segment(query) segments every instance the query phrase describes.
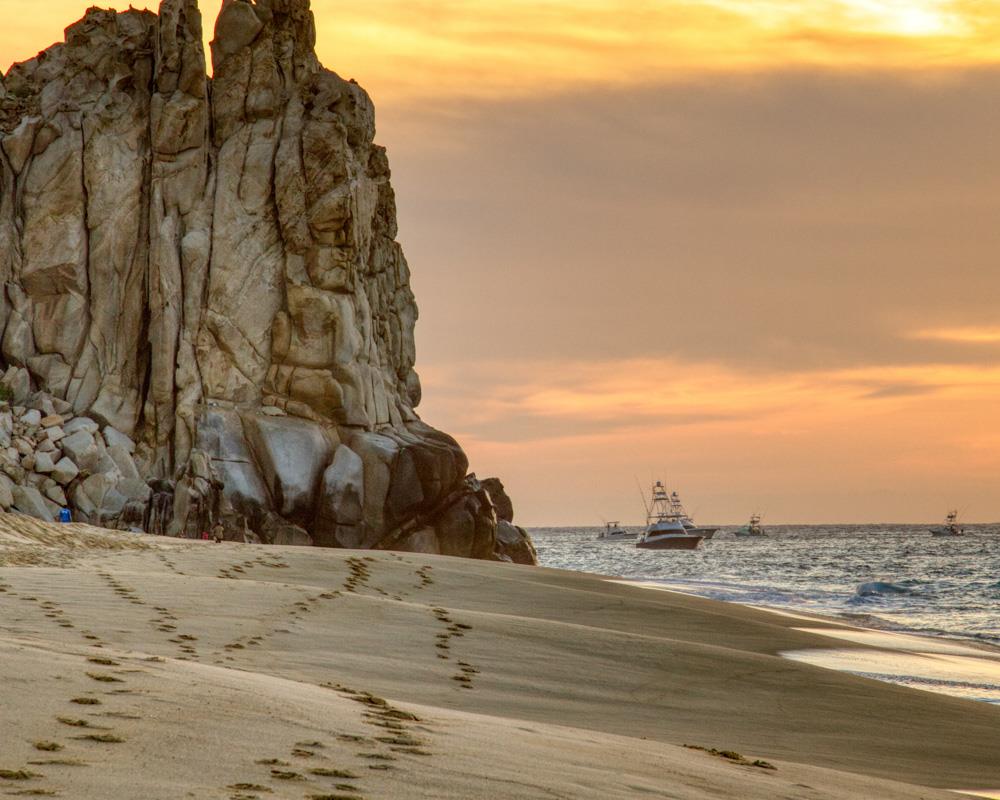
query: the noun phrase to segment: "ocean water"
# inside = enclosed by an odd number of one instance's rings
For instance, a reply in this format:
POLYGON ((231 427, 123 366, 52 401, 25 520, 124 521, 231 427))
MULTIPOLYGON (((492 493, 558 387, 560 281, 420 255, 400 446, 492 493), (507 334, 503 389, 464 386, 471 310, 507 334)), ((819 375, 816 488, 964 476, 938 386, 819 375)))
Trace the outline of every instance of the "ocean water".
POLYGON ((644 582, 724 601, 840 617, 853 625, 965 640, 1000 646, 1000 526, 968 526, 968 535, 961 538, 933 538, 927 526, 839 526, 767 526, 768 538, 736 539, 725 527, 697 551, 652 551, 636 549, 633 541, 607 543, 596 540, 601 528, 540 528, 531 530, 543 566, 585 571, 644 582))
POLYGON ((802 612, 837 618, 866 631, 843 629, 832 638, 830 648, 784 653, 788 658, 923 690, 1000 705, 1000 526, 969 526, 967 537, 946 539, 931 537, 928 526, 767 526, 768 538, 737 539, 725 528, 695 551, 653 551, 636 549, 634 541, 603 542, 596 539, 601 528, 544 528, 531 530, 543 566, 591 572, 719 600, 757 606, 790 613, 802 612), (843 649, 836 638, 871 645, 879 650, 843 649))

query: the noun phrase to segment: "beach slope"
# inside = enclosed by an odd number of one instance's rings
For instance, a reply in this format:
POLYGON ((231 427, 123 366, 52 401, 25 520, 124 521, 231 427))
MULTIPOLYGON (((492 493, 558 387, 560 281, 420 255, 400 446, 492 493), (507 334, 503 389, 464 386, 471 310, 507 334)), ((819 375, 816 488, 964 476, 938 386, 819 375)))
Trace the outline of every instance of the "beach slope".
POLYGON ((887 685, 783 659, 777 653, 830 645, 824 636, 793 629, 800 621, 748 608, 618 584, 599 576, 410 554, 222 545, 112 533, 82 526, 52 526, 10 514, 0 519, 0 794, 97 798, 479 798, 948 798, 947 789, 1000 787, 1000 708, 887 685))

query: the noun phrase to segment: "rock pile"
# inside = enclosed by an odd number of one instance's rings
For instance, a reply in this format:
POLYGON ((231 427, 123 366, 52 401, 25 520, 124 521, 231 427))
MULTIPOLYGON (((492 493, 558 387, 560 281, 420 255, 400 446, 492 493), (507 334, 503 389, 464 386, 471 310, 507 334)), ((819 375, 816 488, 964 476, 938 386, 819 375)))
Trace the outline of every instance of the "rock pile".
POLYGON ((92 418, 74 415, 70 403, 41 392, 27 396, 24 391, 14 391, 11 386, 25 386, 26 372, 12 366, 0 382, 0 397, 9 398, 0 403, 0 507, 5 511, 13 510, 48 521, 58 521, 62 511, 73 508, 79 521, 130 529, 147 530, 152 490, 142 478, 133 457, 137 447, 130 437, 110 426, 102 426, 92 418))
POLYGON ((3 468, 14 509, 50 515, 65 501, 87 521, 189 536, 221 521, 230 537, 338 547, 395 547, 475 557, 534 561, 528 537, 496 512, 492 487, 469 476, 466 456, 452 438, 423 423, 415 412, 422 394, 415 364, 414 327, 417 316, 406 260, 396 239, 395 203, 386 151, 374 143, 374 107, 364 90, 318 64, 310 0, 224 0, 212 45, 213 78, 208 78, 197 0, 163 0, 158 14, 133 9, 120 13, 93 8, 66 31, 65 41, 12 68, 0 81, 0 361, 8 396, 3 468))

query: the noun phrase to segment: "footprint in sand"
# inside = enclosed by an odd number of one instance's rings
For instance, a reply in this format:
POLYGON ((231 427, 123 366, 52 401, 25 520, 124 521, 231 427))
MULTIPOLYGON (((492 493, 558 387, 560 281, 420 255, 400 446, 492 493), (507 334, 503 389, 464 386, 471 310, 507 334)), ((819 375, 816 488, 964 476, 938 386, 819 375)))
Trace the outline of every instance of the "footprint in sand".
POLYGON ((389 762, 398 760, 393 756, 387 755, 382 753, 370 752, 361 752, 356 755, 360 758, 366 759, 374 761, 389 762))
POLYGON ((343 780, 352 780, 359 779, 360 776, 347 770, 327 768, 317 768, 309 770, 309 774, 319 777, 328 777, 343 780))
POLYGON ((75 739, 83 741, 89 741, 106 744, 114 744, 123 743, 127 740, 121 737, 111 733, 95 734, 97 733, 74 737, 75 739))
POLYGON ((123 680, 115 676, 101 673, 87 672, 87 676, 96 681, 106 683, 123 683, 123 680))
POLYGON ((15 770, 5 769, 0 769, 0 781, 25 781, 43 777, 44 776, 26 769, 19 769, 15 770))
POLYGON ((102 703, 99 699, 91 697, 79 697, 75 698, 72 698, 69 702, 79 705, 99 705, 102 703))
MULTIPOLYGON (((344 794, 340 793, 328 794, 313 794, 307 795, 307 800, 364 800, 364 798, 355 794, 344 794)), ((354 787, 346 787, 350 789, 354 787)))
POLYGON ((434 567, 429 566, 425 566, 415 571, 416 576, 420 579, 419 584, 414 588, 418 589, 422 589, 434 583, 434 580, 431 578, 430 573, 434 567))
POLYGON ((46 766, 69 767, 86 767, 90 765, 83 760, 71 758, 52 758, 50 759, 41 759, 29 761, 28 764, 32 766, 46 766))
POLYGON ((276 780, 289 781, 300 781, 304 780, 304 776, 299 773, 290 770, 272 769, 271 772, 271 777, 276 780))
MULTIPOLYGON (((473 629, 471 625, 454 621, 446 609, 434 606, 431 610, 438 622, 447 626, 446 632, 437 634, 435 647, 439 650, 438 657, 447 660, 448 656, 443 654, 451 651, 450 640, 464 637, 466 632, 473 629)), ((467 662, 458 661, 459 672, 451 677, 458 688, 469 690, 474 688, 472 675, 479 674, 479 670, 467 662)))
POLYGON ((56 716, 56 720, 62 724, 70 727, 85 728, 92 728, 102 730, 111 730, 107 728, 100 728, 83 719, 60 716, 56 716))

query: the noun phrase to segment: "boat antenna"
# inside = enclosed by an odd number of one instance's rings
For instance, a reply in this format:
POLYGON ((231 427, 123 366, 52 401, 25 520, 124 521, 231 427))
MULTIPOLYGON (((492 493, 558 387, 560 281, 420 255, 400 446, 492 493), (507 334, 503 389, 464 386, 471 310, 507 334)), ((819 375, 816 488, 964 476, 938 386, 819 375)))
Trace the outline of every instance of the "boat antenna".
POLYGON ((647 503, 644 492, 638 480, 637 476, 633 476, 642 501, 644 509, 645 509, 647 518, 648 518, 651 512, 651 508, 647 503))

